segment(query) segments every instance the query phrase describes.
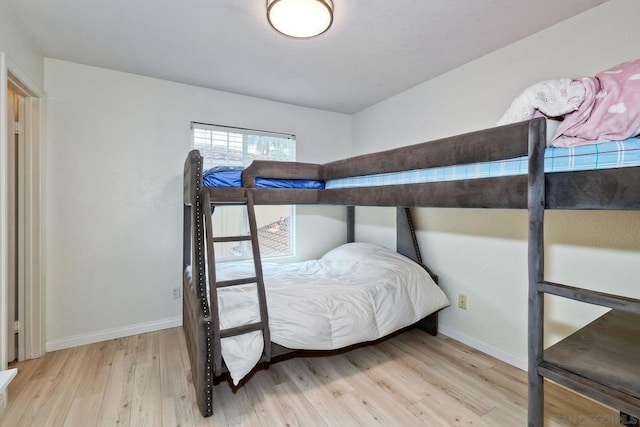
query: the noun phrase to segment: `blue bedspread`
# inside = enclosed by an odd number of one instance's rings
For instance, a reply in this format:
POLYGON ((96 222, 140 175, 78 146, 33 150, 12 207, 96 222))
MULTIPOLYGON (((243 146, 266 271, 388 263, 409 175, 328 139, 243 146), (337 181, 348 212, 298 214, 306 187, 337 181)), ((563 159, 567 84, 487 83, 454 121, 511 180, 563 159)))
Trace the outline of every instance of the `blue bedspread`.
MULTIPOLYGON (((209 169, 203 174, 203 185, 210 187, 242 187, 242 181, 241 176, 243 168, 241 167, 220 166, 209 169)), ((323 189, 325 185, 324 181, 293 179, 274 179, 256 178, 256 187, 263 188, 284 188, 307 189, 323 189)))

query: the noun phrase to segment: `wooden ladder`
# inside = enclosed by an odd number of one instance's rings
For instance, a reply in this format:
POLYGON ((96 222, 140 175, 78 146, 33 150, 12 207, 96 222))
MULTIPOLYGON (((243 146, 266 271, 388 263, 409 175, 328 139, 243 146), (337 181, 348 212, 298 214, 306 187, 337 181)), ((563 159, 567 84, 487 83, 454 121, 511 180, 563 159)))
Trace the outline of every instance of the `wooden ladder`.
POLYGON ((207 254, 208 280, 210 299, 211 315, 213 319, 213 336, 214 376, 222 375, 221 339, 262 330, 264 346, 262 361, 269 362, 271 358, 271 345, 266 298, 256 222, 252 191, 246 191, 243 197, 230 201, 212 202, 209 194, 206 190, 204 196, 205 235, 207 254), (257 289, 260 317, 260 321, 226 329, 220 329, 217 289, 225 287, 252 284, 256 285, 257 289), (255 276, 219 281, 216 277, 216 265, 214 247, 214 243, 251 241, 255 276), (217 207, 230 206, 246 206, 249 225, 249 235, 217 237, 213 236, 212 212, 212 203, 217 207))

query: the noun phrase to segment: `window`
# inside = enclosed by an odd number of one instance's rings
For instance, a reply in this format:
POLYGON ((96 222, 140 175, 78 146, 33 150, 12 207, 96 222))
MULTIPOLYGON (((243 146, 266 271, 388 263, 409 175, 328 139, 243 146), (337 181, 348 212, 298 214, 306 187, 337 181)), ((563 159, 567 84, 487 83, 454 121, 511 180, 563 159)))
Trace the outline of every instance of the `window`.
MULTIPOLYGON (((199 150, 203 158, 203 170, 218 166, 237 166, 246 167, 254 160, 295 161, 296 145, 295 136, 291 135, 192 122, 193 148, 199 150)), ((290 256, 294 254, 294 206, 260 206, 255 207, 258 236, 262 257, 270 257, 290 256)), ((218 207, 213 216, 213 227, 215 236, 248 235, 248 221, 245 206, 218 207)), ((251 242, 216 243, 216 258, 222 260, 249 258, 251 254, 251 242)))

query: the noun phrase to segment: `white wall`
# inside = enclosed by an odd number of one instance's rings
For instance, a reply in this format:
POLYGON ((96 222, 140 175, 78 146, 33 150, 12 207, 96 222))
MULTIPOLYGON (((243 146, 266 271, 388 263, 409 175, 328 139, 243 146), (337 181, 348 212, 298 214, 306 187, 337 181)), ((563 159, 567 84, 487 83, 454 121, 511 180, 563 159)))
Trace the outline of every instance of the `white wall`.
MULTIPOLYGON (((181 301, 171 299, 170 287, 181 286, 182 208, 183 163, 190 148, 190 121, 195 121, 289 133, 297 135, 298 161, 325 162, 350 155, 351 116, 304 108, 56 60, 45 59, 45 85, 47 96, 47 341, 49 350, 175 324, 180 321, 181 301)), ((297 260, 314 257, 346 240, 344 208, 320 207, 298 207, 297 260)))
POLYGON ((13 14, 5 4, 3 0, 0 0, 0 51, 5 52, 8 57, 8 64, 10 69, 19 74, 21 78, 25 78, 35 89, 39 89, 43 87, 44 77, 43 56, 26 31, 19 23, 19 21, 13 14))
MULTIPOLYGON (((410 144, 493 126, 519 92, 533 83, 551 78, 591 75, 624 61, 638 58, 640 2, 636 0, 614 0, 386 100, 355 115, 353 119, 353 153, 358 154, 410 144)), ((454 302, 459 292, 468 294, 468 310, 463 311, 455 307, 444 310, 441 319, 442 331, 520 366, 526 366, 526 315, 527 299, 526 246, 527 220, 525 211, 421 209, 418 216, 419 240, 431 268, 440 276, 442 286, 454 302)), ((547 217, 547 279, 563 283, 604 289, 610 292, 640 297, 637 279, 640 275, 640 212, 550 212, 547 217)), ((556 340, 595 317, 602 309, 553 298, 547 306, 548 343, 556 340)), ((372 240, 391 246, 395 244, 394 229, 380 225, 393 223, 393 211, 370 210, 369 226, 360 228, 360 235, 373 230, 372 240)))

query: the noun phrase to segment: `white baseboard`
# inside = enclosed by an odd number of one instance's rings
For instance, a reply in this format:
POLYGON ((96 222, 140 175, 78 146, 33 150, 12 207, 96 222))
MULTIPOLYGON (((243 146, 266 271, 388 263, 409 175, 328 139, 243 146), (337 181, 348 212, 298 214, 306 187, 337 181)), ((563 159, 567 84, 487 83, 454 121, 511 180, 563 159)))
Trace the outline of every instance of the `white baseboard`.
POLYGON ((67 337, 47 342, 46 347, 47 352, 94 343, 145 333, 182 326, 182 316, 172 318, 138 324, 117 328, 99 331, 87 334, 77 335, 67 337))
POLYGON ((445 326, 440 323, 438 326, 438 332, 483 352, 502 361, 525 371, 527 371, 528 367, 527 357, 525 356, 508 353, 502 350, 475 339, 445 326))
MULTIPOLYGON (((182 317, 175 317, 167 319, 127 326, 126 327, 103 330, 88 334, 76 335, 52 341, 46 342, 46 351, 49 352, 119 338, 176 327, 182 326, 182 317)), ((468 336, 439 323, 438 332, 472 347, 511 365, 523 370, 527 371, 527 361, 526 356, 517 355, 509 353, 468 336)))

